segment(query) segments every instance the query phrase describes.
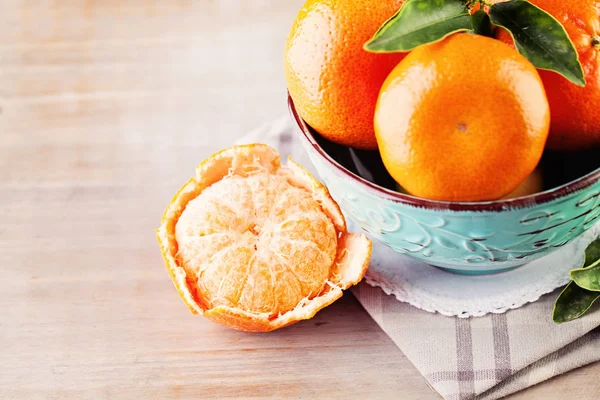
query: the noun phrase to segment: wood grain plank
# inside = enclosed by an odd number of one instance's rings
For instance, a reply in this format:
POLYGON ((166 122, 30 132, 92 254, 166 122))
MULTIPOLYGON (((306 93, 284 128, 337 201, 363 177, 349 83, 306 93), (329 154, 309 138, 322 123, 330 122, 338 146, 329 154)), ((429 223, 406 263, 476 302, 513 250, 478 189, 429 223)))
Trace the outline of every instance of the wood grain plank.
MULTIPOLYGON (((284 79, 281 66, 283 41, 302 0, 102 1, 34 1, 16 0, 2 3, 0 46, 0 268, 2 275, 0 295, 0 398, 6 399, 323 398, 376 398, 439 399, 405 357, 349 294, 309 321, 269 334, 251 334, 227 330, 190 314, 179 299, 163 267, 154 234, 164 207, 182 182, 192 175, 195 164, 262 122, 286 112, 284 79)), ((559 393, 585 399, 598 394, 598 386, 592 386, 600 367, 591 365, 514 397, 540 399, 559 393)))

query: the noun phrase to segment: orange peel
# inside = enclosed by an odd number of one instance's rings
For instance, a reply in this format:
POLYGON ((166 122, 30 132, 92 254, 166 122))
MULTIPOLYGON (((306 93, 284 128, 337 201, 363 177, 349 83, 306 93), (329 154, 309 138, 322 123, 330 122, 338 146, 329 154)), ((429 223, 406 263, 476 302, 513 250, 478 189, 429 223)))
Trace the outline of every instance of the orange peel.
POLYGON ((157 235, 165 265, 180 296, 193 314, 199 314, 222 325, 240 330, 262 332, 271 331, 314 316, 317 312, 342 296, 344 290, 363 279, 371 253, 371 242, 363 235, 348 232, 343 214, 327 189, 302 167, 289 159, 287 165, 281 166, 279 154, 271 147, 260 143, 230 147, 211 156, 196 167, 196 174, 175 194, 164 214, 157 235))

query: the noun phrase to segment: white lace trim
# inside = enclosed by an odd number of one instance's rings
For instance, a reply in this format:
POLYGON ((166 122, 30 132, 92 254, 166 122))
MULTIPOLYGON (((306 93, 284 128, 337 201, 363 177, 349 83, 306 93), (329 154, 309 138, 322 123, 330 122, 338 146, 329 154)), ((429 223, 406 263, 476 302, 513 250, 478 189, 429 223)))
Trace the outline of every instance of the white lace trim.
POLYGON ((536 301, 542 296, 569 282, 569 271, 580 266, 583 259, 583 253, 588 244, 600 235, 600 224, 599 222, 577 240, 547 256, 523 266, 500 274, 479 276, 457 275, 411 260, 401 255, 396 256, 386 251, 384 256, 378 245, 378 251, 373 252, 373 263, 364 280, 369 285, 381 288, 387 295, 393 295, 400 301, 405 302, 425 311, 463 318, 483 316, 492 313, 502 313, 536 301), (426 268, 427 272, 419 271, 426 268))

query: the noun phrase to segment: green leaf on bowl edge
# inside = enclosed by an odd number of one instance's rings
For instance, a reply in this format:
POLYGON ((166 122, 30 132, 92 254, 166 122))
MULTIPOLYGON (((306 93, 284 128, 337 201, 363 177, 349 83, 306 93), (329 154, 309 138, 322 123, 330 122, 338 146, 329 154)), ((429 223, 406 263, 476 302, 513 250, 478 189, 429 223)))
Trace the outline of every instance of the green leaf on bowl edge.
POLYGON ((478 10, 471 16, 472 24, 472 29, 473 33, 485 36, 492 37, 493 35, 493 26, 491 20, 489 16, 486 12, 482 10, 478 10))
POLYGON ((466 2, 459 0, 408 0, 393 17, 386 22, 364 46, 367 51, 376 52, 404 52, 409 51, 421 45, 439 41, 453 33, 472 30, 471 18, 466 2))
POLYGON ((561 23, 548 13, 526 0, 515 0, 495 4, 490 7, 490 18, 493 23, 506 29, 511 35, 519 52, 525 56, 534 66, 540 69, 555 71, 579 86, 585 86, 585 80, 582 66, 580 62, 574 45, 561 23))
POLYGON ((561 323, 568 322, 583 316, 600 296, 600 292, 594 292, 581 288, 571 281, 560 294, 555 303, 553 313, 553 321, 556 323, 561 323))

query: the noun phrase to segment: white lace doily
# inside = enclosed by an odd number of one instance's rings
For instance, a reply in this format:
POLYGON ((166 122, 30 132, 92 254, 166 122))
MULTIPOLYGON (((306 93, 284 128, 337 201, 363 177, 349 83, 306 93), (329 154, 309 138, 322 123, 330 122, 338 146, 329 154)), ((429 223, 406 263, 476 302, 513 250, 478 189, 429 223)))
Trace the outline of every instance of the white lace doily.
POLYGON ((600 224, 596 224, 579 238, 549 255, 507 272, 490 275, 461 275, 448 272, 397 253, 379 242, 373 241, 373 251, 370 266, 365 279, 368 284, 379 287, 388 295, 392 294, 399 300, 424 310, 448 316, 469 317, 477 317, 492 313, 503 313, 510 309, 514 309, 537 300, 543 295, 565 284, 570 280, 569 270, 582 266, 585 247, 600 235, 600 224))
MULTIPOLYGON (((547 256, 510 271, 492 275, 473 276, 450 273, 397 253, 381 243, 374 240, 371 262, 365 280, 367 284, 379 287, 386 293, 425 311, 436 312, 446 316, 477 317, 492 313, 503 313, 537 300, 542 296, 569 282, 569 271, 580 266, 583 260, 584 251, 588 244, 600 235, 600 223, 598 223, 581 237, 547 256)), ((318 176, 293 131, 289 117, 285 116, 262 126, 243 137, 237 143, 265 143, 279 150, 284 158, 289 155, 316 176, 318 176)), ((359 231, 357 227, 349 222, 350 230, 359 231)))

